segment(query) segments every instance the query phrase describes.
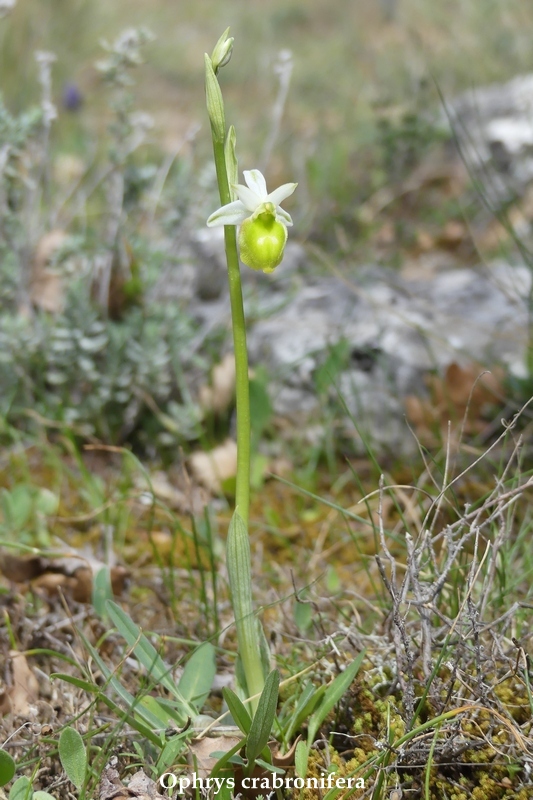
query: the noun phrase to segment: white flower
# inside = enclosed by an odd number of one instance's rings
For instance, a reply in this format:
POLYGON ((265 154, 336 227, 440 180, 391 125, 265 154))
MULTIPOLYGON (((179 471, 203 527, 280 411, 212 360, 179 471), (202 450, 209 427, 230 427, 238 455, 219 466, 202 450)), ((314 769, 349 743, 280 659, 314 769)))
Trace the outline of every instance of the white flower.
POLYGON ((229 225, 238 225, 250 218, 255 219, 261 214, 266 213, 273 216, 276 222, 280 222, 285 226, 292 226, 292 220, 288 212, 281 208, 279 204, 295 191, 297 184, 293 183, 284 184, 268 194, 265 178, 258 169, 244 171, 244 178, 247 186, 237 185, 233 187, 239 199, 223 206, 212 214, 211 214, 206 223, 210 227, 229 225))

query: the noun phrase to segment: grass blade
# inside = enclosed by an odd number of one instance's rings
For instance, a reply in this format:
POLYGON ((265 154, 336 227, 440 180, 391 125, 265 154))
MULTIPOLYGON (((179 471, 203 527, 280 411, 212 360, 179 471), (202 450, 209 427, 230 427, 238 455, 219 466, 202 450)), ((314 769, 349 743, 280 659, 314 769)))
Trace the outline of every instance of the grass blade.
POLYGON ((318 709, 314 712, 309 721, 308 732, 308 745, 312 744, 320 726, 332 708, 336 705, 352 683, 356 675, 359 670, 365 655, 365 651, 362 651, 346 669, 331 682, 324 694, 323 699, 318 709))
MULTIPOLYGON (((107 684, 111 687, 124 703, 127 709, 132 713, 138 714, 140 718, 150 730, 156 732, 161 729, 161 721, 147 709, 140 706, 140 699, 133 696, 120 682, 111 672, 95 648, 90 643, 80 631, 80 636, 86 648, 102 673, 107 684)), ((160 744, 161 738, 158 734, 156 741, 160 744)))
POLYGON ((321 686, 317 689, 312 683, 308 683, 303 690, 299 698, 286 734, 287 740, 291 741, 294 735, 300 728, 303 722, 308 719, 321 699, 327 687, 325 685, 321 686))
POLYGON ((105 606, 113 623, 124 638, 148 673, 152 677, 165 688, 182 704, 184 716, 194 718, 197 714, 196 709, 182 696, 170 674, 169 669, 155 649, 141 630, 122 609, 122 608, 112 601, 108 601, 105 606))
MULTIPOLYGON (((113 712, 122 717, 123 721, 130 725, 154 744, 160 746, 162 738, 153 731, 166 726, 161 725, 154 729, 133 716, 127 712, 123 712, 115 702, 101 691, 100 687, 87 681, 83 681, 67 674, 57 673, 53 673, 50 678, 58 678, 79 688, 83 689, 89 693, 94 695, 108 707, 113 712)), ((131 695, 134 706, 136 700, 131 695)))

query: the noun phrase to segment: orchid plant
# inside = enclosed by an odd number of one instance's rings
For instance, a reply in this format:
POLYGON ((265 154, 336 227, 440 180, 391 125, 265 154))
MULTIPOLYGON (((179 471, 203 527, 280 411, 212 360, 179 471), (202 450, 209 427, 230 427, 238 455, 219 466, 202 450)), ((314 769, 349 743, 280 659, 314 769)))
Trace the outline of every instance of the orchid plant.
POLYGON ((281 263, 288 235, 287 227, 292 225, 292 219, 280 204, 295 191, 297 184, 288 182, 268 194, 265 178, 257 168, 243 172, 246 185, 238 184, 238 169, 235 151, 235 131, 233 127, 226 129, 223 98, 217 76, 219 70, 230 60, 233 44, 228 28, 220 38, 211 56, 205 55, 207 108, 211 125, 217 179, 222 206, 207 219, 208 227, 223 226, 228 274, 236 373, 237 448, 236 504, 227 539, 227 564, 239 649, 237 669, 238 679, 251 703, 252 711, 256 711, 269 668, 268 647, 261 627, 254 614, 248 527, 250 492, 250 411, 246 333, 237 242, 241 261, 252 269, 270 273, 281 263), (237 240, 236 226, 240 226, 237 240))

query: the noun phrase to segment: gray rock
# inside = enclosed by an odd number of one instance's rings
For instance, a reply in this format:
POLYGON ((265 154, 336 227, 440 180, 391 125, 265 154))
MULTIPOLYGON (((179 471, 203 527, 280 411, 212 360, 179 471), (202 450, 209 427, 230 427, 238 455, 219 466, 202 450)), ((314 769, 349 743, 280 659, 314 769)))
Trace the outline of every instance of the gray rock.
POLYGON ((507 83, 492 85, 471 90, 450 101, 446 110, 450 122, 460 145, 462 155, 468 167, 482 184, 484 193, 491 204, 497 207, 516 196, 521 196, 533 177, 533 73, 516 77, 507 83))
MULTIPOLYGON (((424 375, 431 369, 442 371, 452 362, 466 363, 474 361, 489 367, 496 363, 505 364, 511 371, 520 372, 525 356, 527 312, 524 298, 532 281, 528 268, 496 264, 490 269, 460 269, 443 272, 426 280, 403 280, 396 273, 375 269, 375 282, 370 282, 368 270, 365 281, 346 282, 334 277, 316 279, 302 287, 301 291, 276 314, 253 325, 249 335, 250 361, 264 363, 273 377, 271 392, 276 413, 291 420, 298 429, 319 412, 320 399, 315 382, 316 371, 340 342, 346 341, 348 357, 341 372, 334 376, 337 387, 349 413, 374 444, 400 452, 408 451, 415 444, 404 421, 404 400, 407 395, 425 393, 424 375)), ((346 434, 358 439, 348 414, 344 422, 346 434)))
POLYGON ((209 228, 205 227, 194 232, 191 242, 196 258, 196 271, 195 294, 200 300, 208 301, 220 298, 226 288, 227 278, 227 272, 224 245, 224 228, 209 228))
MULTIPOLYGON (((281 268, 269 277, 248 269, 242 269, 251 364, 264 364, 271 378, 270 390, 275 412, 293 426, 296 434, 316 435, 324 421, 323 404, 337 403, 336 424, 357 449, 363 449, 361 435, 366 435, 375 447, 408 454, 416 445, 404 418, 405 396, 427 392, 425 379, 430 369, 443 373, 453 361, 465 365, 473 361, 489 368, 500 363, 514 374, 523 375, 527 337, 527 317, 526 298, 531 285, 531 273, 525 266, 496 263, 478 268, 429 270, 427 277, 407 278, 396 272, 372 265, 357 270, 355 278, 312 276, 306 273, 303 247, 291 241, 281 268), (339 353, 339 363, 333 369, 333 384, 319 392, 316 378, 332 353, 339 353)), ((202 350, 207 337, 215 330, 230 330, 230 310, 227 294, 226 271, 219 229, 197 238, 195 246, 198 259, 192 274, 189 264, 174 272, 186 291, 188 309, 199 322, 199 330, 190 350, 202 350)), ((170 284, 164 288, 167 296, 172 295, 170 284)))

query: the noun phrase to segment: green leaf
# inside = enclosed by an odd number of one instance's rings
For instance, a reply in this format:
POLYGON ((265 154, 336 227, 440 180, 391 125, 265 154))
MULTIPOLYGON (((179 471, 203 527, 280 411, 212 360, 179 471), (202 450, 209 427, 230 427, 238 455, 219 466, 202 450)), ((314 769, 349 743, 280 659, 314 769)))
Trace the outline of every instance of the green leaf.
POLYGON ((248 735, 252 724, 252 720, 247 709, 235 692, 229 688, 225 687, 222 691, 224 699, 235 722, 242 731, 244 735, 248 735))
POLYGON ((37 790, 39 791, 34 792, 32 800, 57 800, 51 795, 45 791, 37 790))
POLYGON ((237 196, 233 186, 238 184, 238 164, 236 154, 236 135, 234 126, 231 125, 227 134, 224 148, 226 167, 228 179, 228 183, 230 188, 231 199, 233 200, 237 199, 237 196))
POLYGON ((244 670, 244 666, 241 658, 238 653, 235 663, 235 679, 236 687, 243 697, 248 696, 246 682, 246 678, 244 670))
MULTIPOLYGON (((242 739, 232 748, 228 751, 220 755, 219 759, 216 763, 211 771, 211 777, 213 778, 220 774, 221 771, 225 769, 228 763, 231 763, 231 759, 240 751, 246 740, 242 739)), ((210 754, 213 757, 219 757, 219 752, 210 754)))
POLYGON ((309 746, 305 741, 301 740, 296 744, 295 755, 295 771, 298 776, 302 778, 305 778, 307 774, 308 761, 309 755, 309 746))
POLYGON ((312 683, 308 683, 304 688, 298 700, 289 725, 286 732, 286 738, 290 741, 294 735, 308 719, 326 691, 326 685, 322 685, 317 688, 312 683))
POLYGON ((174 722, 176 722, 175 713, 174 711, 174 715, 171 708, 166 708, 154 697, 147 695, 140 699, 139 706, 147 710, 156 717, 158 718, 161 728, 166 728, 174 722))
POLYGON ((47 516, 56 515, 59 505, 59 496, 46 488, 39 488, 35 497, 35 509, 47 516))
POLYGON ((106 602, 113 599, 113 592, 111 583, 111 579, 109 567, 103 565, 96 573, 93 580, 92 599, 92 605, 97 615, 105 622, 109 619, 106 606, 106 602))
POLYGON ((260 644, 252 600, 252 588, 250 558, 250 548, 247 528, 237 509, 233 514, 229 527, 226 545, 226 560, 239 647, 239 653, 246 678, 247 696, 255 695, 262 691, 264 684, 263 680, 265 675, 260 650, 260 644))
POLYGON ((196 648, 188 660, 178 684, 178 690, 184 699, 194 705, 196 710, 200 711, 208 697, 216 674, 215 649, 210 642, 205 642, 196 648))
POLYGON ((272 764, 267 762, 261 758, 257 758, 255 761, 255 764, 272 773, 279 774, 285 774, 285 769, 276 766, 272 764))
POLYGON ((99 694, 99 687, 93 683, 67 674, 59 673, 52 673, 50 676, 51 679, 59 679, 77 687, 92 694, 99 694))
POLYGON ((271 662, 271 654, 269 645, 265 635, 263 626, 260 620, 256 616, 255 621, 257 640, 259 644, 259 649, 262 669, 264 677, 269 674, 271 662))
POLYGON ((0 749, 0 786, 4 786, 13 779, 16 769, 16 763, 9 753, 3 749, 0 749))
POLYGON ((59 757, 62 765, 69 779, 76 787, 80 792, 84 784, 87 767, 87 758, 86 749, 82 738, 78 731, 71 727, 67 727, 61 733, 59 740, 59 757))
POLYGON ((318 394, 325 394, 336 382, 340 373, 345 367, 349 359, 351 349, 349 343, 346 339, 341 339, 339 342, 331 346, 325 360, 322 365, 317 368, 314 374, 315 385, 318 394))
POLYGON ((219 84, 214 72, 211 59, 206 53, 205 58, 206 92, 207 108, 214 140, 219 143, 224 143, 226 133, 224 109, 224 105, 222 95, 219 84))
POLYGON ((182 712, 184 716, 182 722, 186 721, 187 716, 192 718, 196 717, 196 710, 182 695, 169 673, 169 669, 155 649, 141 630, 122 609, 118 604, 108 600, 106 607, 112 621, 147 671, 152 678, 166 688, 183 706, 182 712))
POLYGON ((224 782, 219 790, 216 794, 216 800, 232 800, 233 794, 231 789, 227 782, 224 782))
POLYGON ((305 634, 312 622, 314 613, 312 604, 304 601, 296 601, 294 608, 294 620, 301 634, 305 634))
MULTIPOLYGON (((246 762, 241 756, 237 754, 233 754, 229 759, 229 763, 234 764, 241 766, 246 766, 246 762)), ((215 751, 210 753, 210 757, 217 758, 221 758, 226 755, 225 751, 215 751)))
POLYGON ((265 481, 265 475, 268 473, 271 460, 267 456, 260 453, 253 453, 251 460, 250 484, 253 489, 259 491, 262 487, 265 481))
POLYGON ((178 734, 170 737, 163 748, 157 760, 157 769, 159 776, 165 772, 173 765, 177 762, 177 758, 184 749, 186 745, 186 739, 189 734, 184 732, 183 734, 178 734))
POLYGON ((332 681, 325 691, 322 702, 316 711, 314 712, 309 720, 308 731, 308 744, 311 745, 320 726, 332 708, 336 705, 352 683, 361 665, 365 655, 365 651, 362 651, 346 669, 332 681))
POLYGON ((13 784, 9 793, 9 800, 31 800, 33 793, 31 782, 26 776, 20 776, 13 784))
POLYGON ((4 489, 2 495, 2 503, 4 514, 6 521, 9 526, 18 530, 24 527, 29 520, 33 510, 33 497, 28 487, 24 484, 19 484, 10 491, 4 489))
POLYGON ((278 670, 273 670, 266 679, 264 688, 260 697, 257 709, 252 722, 246 745, 246 756, 250 765, 252 765, 268 743, 277 707, 280 677, 278 670))

